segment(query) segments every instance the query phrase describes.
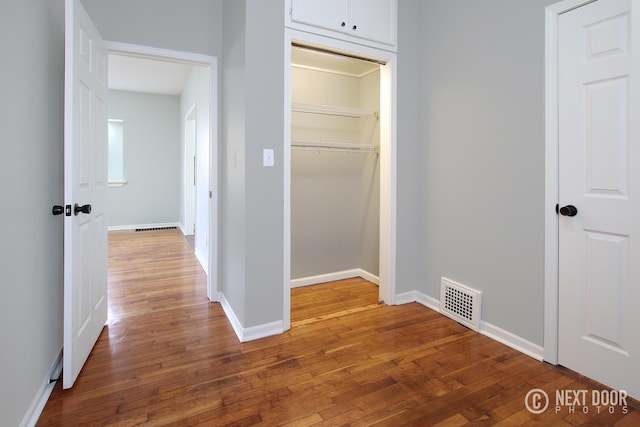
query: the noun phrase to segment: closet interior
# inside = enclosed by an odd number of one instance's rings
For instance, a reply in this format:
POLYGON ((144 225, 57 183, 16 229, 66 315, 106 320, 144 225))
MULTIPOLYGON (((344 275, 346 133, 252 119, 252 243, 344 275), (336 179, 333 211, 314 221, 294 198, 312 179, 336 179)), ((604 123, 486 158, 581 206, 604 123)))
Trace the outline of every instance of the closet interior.
POLYGON ((380 66, 375 63, 293 45, 291 53, 291 267, 292 287, 314 284, 349 277, 360 276, 375 283, 379 274, 380 174, 379 146, 380 142, 379 112, 380 108, 380 66))

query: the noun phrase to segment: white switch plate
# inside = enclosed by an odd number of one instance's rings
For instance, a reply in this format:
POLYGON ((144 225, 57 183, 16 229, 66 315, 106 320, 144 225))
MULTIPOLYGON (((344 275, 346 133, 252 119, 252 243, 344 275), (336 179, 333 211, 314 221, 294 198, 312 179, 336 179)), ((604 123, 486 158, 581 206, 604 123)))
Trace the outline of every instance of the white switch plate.
POLYGON ((274 157, 274 150, 272 149, 263 149, 263 166, 266 167, 273 167, 275 162, 274 157))

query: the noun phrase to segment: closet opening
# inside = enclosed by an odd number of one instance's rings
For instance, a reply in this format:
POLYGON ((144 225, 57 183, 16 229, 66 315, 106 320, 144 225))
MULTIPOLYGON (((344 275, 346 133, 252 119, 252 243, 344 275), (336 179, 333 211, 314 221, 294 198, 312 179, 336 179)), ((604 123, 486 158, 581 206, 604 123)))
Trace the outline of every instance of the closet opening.
POLYGON ((383 299, 378 288, 380 280, 381 158, 380 144, 381 140, 381 62, 337 53, 327 49, 292 43, 290 53, 290 248, 291 322, 296 323, 376 304, 383 299))

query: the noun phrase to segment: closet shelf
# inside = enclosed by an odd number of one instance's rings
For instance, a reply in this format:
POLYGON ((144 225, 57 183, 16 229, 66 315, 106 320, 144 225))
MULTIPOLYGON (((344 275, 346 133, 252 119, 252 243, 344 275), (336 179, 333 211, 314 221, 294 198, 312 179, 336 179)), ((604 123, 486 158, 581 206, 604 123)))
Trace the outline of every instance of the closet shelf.
POLYGON ((378 153, 378 146, 369 144, 342 143, 338 142, 308 141, 292 141, 291 144, 292 149, 319 151, 329 151, 352 152, 378 153))
POLYGON ((319 114, 352 117, 356 118, 370 116, 378 117, 378 112, 372 110, 338 106, 322 105, 298 103, 292 103, 291 106, 293 112, 297 112, 319 114))

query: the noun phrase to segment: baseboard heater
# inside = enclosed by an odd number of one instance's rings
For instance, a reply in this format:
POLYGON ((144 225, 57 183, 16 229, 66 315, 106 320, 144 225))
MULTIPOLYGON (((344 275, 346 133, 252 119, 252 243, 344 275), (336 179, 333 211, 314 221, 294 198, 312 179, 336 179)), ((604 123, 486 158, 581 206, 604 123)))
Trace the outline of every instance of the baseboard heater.
POLYGON ((477 332, 480 329, 482 292, 473 289, 446 278, 442 277, 441 282, 440 307, 440 312, 448 317, 477 332))
POLYGON ((156 227, 140 228, 136 228, 135 231, 136 232, 152 231, 165 230, 173 230, 178 228, 175 226, 167 226, 165 227, 156 227))

